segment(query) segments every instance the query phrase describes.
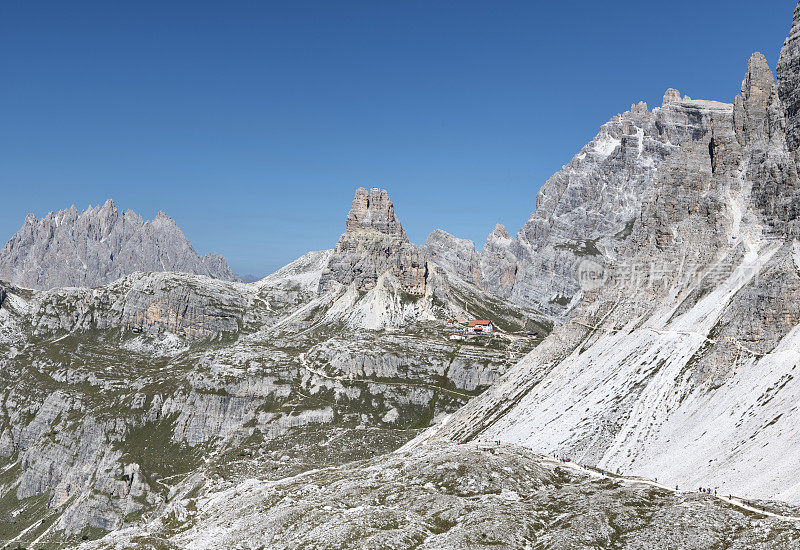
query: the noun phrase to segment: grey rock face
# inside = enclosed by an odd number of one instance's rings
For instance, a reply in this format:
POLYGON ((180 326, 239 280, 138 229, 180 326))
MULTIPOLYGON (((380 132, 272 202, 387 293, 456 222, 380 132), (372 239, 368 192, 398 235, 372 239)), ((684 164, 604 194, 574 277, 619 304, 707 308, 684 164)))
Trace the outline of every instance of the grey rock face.
MULTIPOLYGON (((425 247, 418 247, 408 241, 386 191, 378 189, 366 190, 358 189, 347 219, 346 230, 327 257, 327 262, 318 280, 318 298, 330 302, 326 322, 344 323, 352 327, 372 330, 406 326, 421 320, 449 319, 463 321, 476 315, 482 319, 491 313, 496 325, 505 331, 516 332, 527 327, 549 332, 550 322, 535 311, 509 303, 506 299, 481 290, 480 267, 471 242, 458 240, 441 231, 434 233, 425 247), (438 255, 437 248, 448 248, 447 253, 438 255), (435 242, 440 235, 447 243, 435 242), (472 277, 467 265, 472 262, 472 277), (438 265, 437 260, 443 260, 444 266, 438 265), (463 253, 463 258, 452 253, 463 253)), ((504 228, 496 229, 500 240, 509 240, 504 228)))
POLYGON ((367 190, 363 188, 358 188, 346 220, 346 234, 354 234, 361 231, 376 232, 397 237, 406 241, 406 234, 394 212, 394 208, 386 190, 374 188, 367 190))
POLYGON ((711 118, 730 111, 731 106, 719 103, 679 99, 679 93, 667 92, 663 106, 650 112, 643 103, 635 106, 630 111, 615 118, 601 129, 600 134, 560 172, 547 181, 537 196, 537 208, 509 249, 518 266, 518 278, 511 286, 496 278, 486 283, 489 288, 499 288, 501 295, 509 296, 514 302, 537 304, 541 310, 560 317, 578 302, 572 301, 581 294, 578 275, 581 262, 588 259, 603 265, 616 258, 615 249, 640 208, 645 195, 649 192, 658 167, 685 142, 701 142, 709 132, 711 118))
POLYGON ((6 298, 7 294, 5 287, 1 284, 0 285, 0 307, 2 307, 2 305, 6 298))
POLYGON ((211 254, 201 258, 195 251, 178 226, 161 211, 153 221, 147 222, 130 210, 119 214, 113 201, 109 200, 101 207, 92 208, 80 213, 74 207, 50 214, 40 220, 31 214, 27 216, 24 225, 8 242, 0 253, 0 278, 27 288, 42 289, 71 286, 80 287, 100 286, 136 271, 150 272, 173 271, 202 275, 235 282, 236 278, 221 255, 211 254))
POLYGON ((376 287, 379 278, 388 275, 397 279, 402 290, 410 294, 421 295, 425 293, 428 268, 424 253, 408 241, 405 232, 395 214, 393 205, 386 191, 374 188, 370 190, 358 188, 351 209, 347 216, 346 230, 339 240, 332 254, 327 268, 320 279, 320 293, 324 293, 337 285, 353 285, 357 291, 369 291, 376 287))
POLYGON ((617 258, 617 248, 628 233, 647 193, 651 191, 654 177, 659 166, 686 142, 700 143, 707 139, 713 117, 730 116, 732 106, 710 101, 696 101, 682 97, 677 90, 671 89, 665 94, 663 106, 649 111, 645 103, 633 105, 630 111, 616 116, 602 127, 599 134, 541 188, 537 197, 535 211, 514 239, 510 238, 503 226, 496 227, 479 253, 470 253, 472 242, 460 242, 439 232, 432 234, 425 246, 426 253, 439 264, 450 266, 463 278, 474 281, 482 288, 563 321, 574 309, 582 296, 579 278, 582 264, 588 260, 603 266, 617 258))
POLYGON ((797 152, 800 147, 800 4, 795 10, 791 31, 782 48, 777 68, 779 95, 784 107, 787 127, 787 144, 791 151, 797 152))
POLYGON ((477 285, 481 285, 480 256, 476 251, 473 241, 456 237, 438 228, 429 235, 423 248, 428 256, 445 270, 477 285))
POLYGON ((739 143, 745 148, 745 164, 746 178, 752 185, 753 199, 771 233, 778 235, 798 234, 797 220, 800 207, 800 190, 798 186, 797 168, 790 150, 790 139, 787 135, 786 111, 779 96, 779 88, 764 56, 756 52, 749 62, 747 75, 742 85, 742 94, 736 100, 734 123, 739 143))
POLYGON ((505 226, 498 224, 487 238, 480 255, 480 262, 481 283, 483 288, 492 289, 502 296, 507 296, 517 282, 519 275, 519 264, 515 256, 515 240, 510 237, 505 226))

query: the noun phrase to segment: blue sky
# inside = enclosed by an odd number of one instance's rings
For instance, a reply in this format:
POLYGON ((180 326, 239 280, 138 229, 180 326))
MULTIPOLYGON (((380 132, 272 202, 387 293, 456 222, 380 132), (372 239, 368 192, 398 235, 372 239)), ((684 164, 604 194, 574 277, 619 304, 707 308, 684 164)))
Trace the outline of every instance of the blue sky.
POLYGON ((344 229, 344 219, 356 186, 387 188, 411 240, 420 243, 437 227, 476 241, 479 246, 498 221, 515 233, 534 209, 536 192, 610 117, 642 99, 656 107, 669 86, 695 98, 732 101, 738 91, 750 53, 762 50, 773 68, 797 3, 793 0, 761 2, 724 0, 521 2, 366 1, 86 2, 7 0, 0 4, 0 205, 0 240, 5 241, 20 227, 28 211, 39 215, 75 204, 79 209, 111 199, 151 219, 160 208, 176 219, 199 252, 222 252, 237 273, 265 274, 309 250, 330 248, 344 229))

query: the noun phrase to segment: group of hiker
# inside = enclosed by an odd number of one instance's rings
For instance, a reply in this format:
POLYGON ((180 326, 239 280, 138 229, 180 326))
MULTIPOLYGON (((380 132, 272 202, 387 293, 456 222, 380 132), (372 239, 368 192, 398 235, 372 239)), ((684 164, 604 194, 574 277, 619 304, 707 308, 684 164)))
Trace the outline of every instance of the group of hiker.
MULTIPOLYGON (((703 487, 701 485, 698 489, 700 493, 712 495, 712 494, 716 497, 718 493, 716 488, 703 487)), ((564 455, 552 454, 553 458, 563 463, 568 463, 572 462, 570 458, 564 455)), ((493 440, 490 442, 499 446, 502 442, 498 440, 493 440)), ((675 484, 675 491, 678 492, 679 490, 679 485, 675 484)), ((732 500, 734 496, 729 495, 727 500, 732 500)), ((750 501, 742 501, 748 505, 750 505, 750 501)), ((658 478, 655 478, 655 482, 658 483, 658 478)))

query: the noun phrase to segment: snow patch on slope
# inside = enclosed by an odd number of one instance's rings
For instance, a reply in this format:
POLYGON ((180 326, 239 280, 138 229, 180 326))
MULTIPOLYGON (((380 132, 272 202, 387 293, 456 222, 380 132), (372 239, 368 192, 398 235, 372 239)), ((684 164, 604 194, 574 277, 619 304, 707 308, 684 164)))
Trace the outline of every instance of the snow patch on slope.
POLYGON ((607 134, 604 134, 598 138, 593 142, 594 148, 594 153, 603 157, 607 157, 617 149, 621 145, 621 141, 619 138, 615 138, 607 134))

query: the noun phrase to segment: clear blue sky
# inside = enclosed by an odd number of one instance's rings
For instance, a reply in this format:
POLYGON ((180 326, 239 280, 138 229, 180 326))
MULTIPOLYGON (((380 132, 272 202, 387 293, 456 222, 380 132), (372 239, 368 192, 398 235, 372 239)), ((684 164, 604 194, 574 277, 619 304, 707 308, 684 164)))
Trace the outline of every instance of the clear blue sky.
POLYGON ((74 204, 80 208, 114 198, 118 206, 152 218, 160 208, 176 219, 199 252, 222 252, 237 273, 265 274, 309 250, 332 247, 339 235, 356 186, 387 188, 411 240, 420 243, 437 227, 481 243, 497 221, 516 232, 534 208, 536 192, 610 117, 642 99, 656 106, 669 86, 696 98, 733 101, 752 51, 762 50, 773 68, 790 26, 795 0, 743 1, 720 0, 523 2, 343 1, 108 2, 7 0, 0 3, 0 205, 0 239, 4 242, 20 227, 27 211, 39 215, 74 204))

